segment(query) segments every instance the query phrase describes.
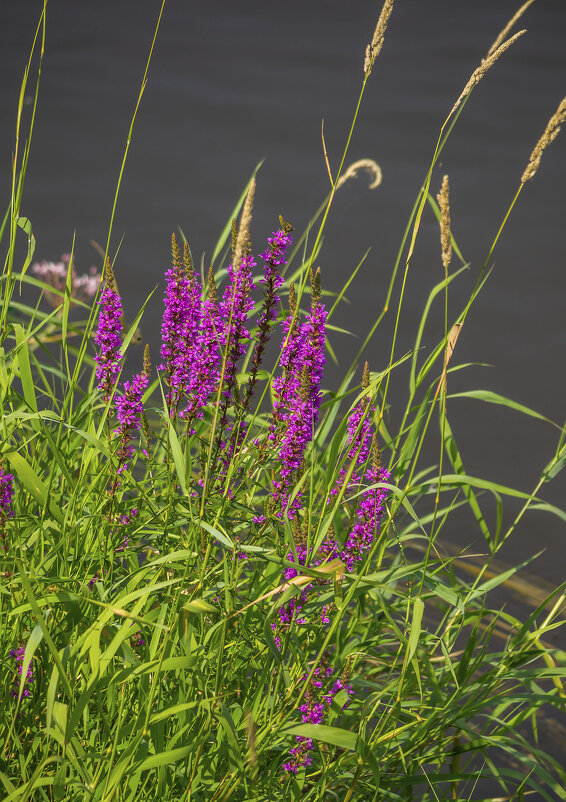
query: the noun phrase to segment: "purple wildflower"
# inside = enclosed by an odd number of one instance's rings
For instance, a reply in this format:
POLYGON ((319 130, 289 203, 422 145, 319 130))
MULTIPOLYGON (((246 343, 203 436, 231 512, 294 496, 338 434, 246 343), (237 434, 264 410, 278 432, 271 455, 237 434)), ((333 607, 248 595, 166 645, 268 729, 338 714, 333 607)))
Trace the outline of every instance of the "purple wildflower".
POLYGON ((280 442, 279 455, 281 466, 278 479, 274 484, 276 502, 281 508, 281 513, 293 519, 302 504, 302 491, 298 492, 291 502, 292 489, 301 470, 305 448, 312 439, 320 405, 320 386, 325 358, 324 354, 326 313, 324 305, 320 303, 320 280, 318 270, 315 276, 311 275, 312 291, 311 311, 295 333, 291 320, 287 325, 287 343, 283 345, 285 361, 283 365, 285 372, 283 381, 276 386, 278 401, 276 412, 277 422, 283 431, 280 442))
POLYGON ((94 358, 97 363, 96 376, 98 386, 103 392, 104 401, 107 401, 120 373, 120 361, 123 357, 120 351, 122 324, 122 307, 121 300, 115 289, 114 275, 109 259, 106 266, 106 285, 98 302, 102 308, 99 315, 97 331, 94 340, 100 351, 94 358))
POLYGON ((190 361, 190 370, 185 390, 188 402, 184 410, 180 413, 180 417, 188 422, 196 418, 202 417, 202 411, 219 380, 221 359, 221 334, 223 327, 220 320, 214 278, 210 268, 208 279, 208 291, 207 298, 201 306, 200 317, 194 334, 192 338, 192 349, 190 361))
POLYGON ((378 532, 384 504, 387 494, 387 488, 372 487, 372 485, 389 481, 390 473, 381 466, 377 446, 377 441, 374 434, 372 446, 372 461, 365 474, 365 482, 370 486, 360 495, 354 514, 354 524, 342 548, 341 557, 345 563, 348 571, 352 570, 355 562, 362 560, 365 554, 370 548, 378 532))
POLYGON ((257 375, 269 337, 272 324, 277 316, 277 305, 279 301, 277 293, 283 283, 283 279, 280 274, 279 268, 285 264, 285 257, 287 249, 292 242, 290 234, 292 227, 280 217, 282 228, 273 233, 268 239, 268 248, 261 256, 265 263, 264 277, 259 280, 264 286, 264 301, 262 311, 258 320, 258 329, 257 340, 251 362, 251 368, 243 406, 247 409, 257 379, 257 375))
POLYGON ((218 445, 221 455, 221 468, 217 474, 217 478, 225 476, 233 456, 243 440, 245 433, 245 422, 240 418, 235 429, 228 418, 228 411, 233 396, 238 392, 236 376, 237 372, 237 363, 246 351, 246 342, 251 338, 247 326, 247 319, 253 305, 250 295, 252 284, 252 271, 257 265, 250 253, 243 257, 237 273, 229 264, 228 273, 230 280, 219 306, 220 343, 224 358, 223 387, 223 399, 221 409, 218 445))
POLYGON ((193 349, 193 342, 200 314, 201 292, 198 280, 192 269, 184 270, 176 240, 172 234, 173 267, 165 272, 167 283, 161 332, 162 336, 161 356, 163 361, 157 368, 166 371, 166 380, 169 386, 166 398, 170 415, 174 416, 188 380, 191 367, 191 356, 193 349))
POLYGON ((250 297, 250 293, 252 285, 252 270, 258 265, 252 255, 243 256, 239 270, 235 272, 232 265, 228 265, 229 284, 226 288, 219 306, 219 319, 222 325, 221 340, 222 349, 226 351, 226 361, 224 373, 225 397, 229 396, 234 385, 238 360, 244 355, 246 348, 246 342, 250 337, 250 333, 246 327, 248 315, 253 307, 253 302, 250 297))
POLYGON ((14 513, 12 507, 13 495, 14 497, 13 475, 9 473, 5 473, 4 468, 0 466, 0 526, 8 518, 13 517, 14 513))
MULTIPOLYGON (((345 496, 353 492, 358 494, 362 479, 370 489, 366 489, 354 500, 356 504, 352 527, 346 540, 341 549, 335 544, 336 552, 344 562, 348 571, 352 571, 355 562, 361 560, 370 547, 379 529, 379 525, 387 492, 386 488, 371 488, 371 486, 383 482, 387 482, 390 477, 389 472, 381 466, 380 462, 376 436, 372 432, 372 418, 375 408, 368 397, 364 396, 352 411, 347 424, 347 455, 331 495, 337 495, 350 474, 345 492, 345 496), (370 463, 364 472, 369 457, 370 463)), ((362 389, 369 387, 369 367, 365 363, 362 384, 362 389)))
MULTIPOLYGON (((130 644, 133 649, 138 648, 145 645, 145 640, 141 631, 139 629, 130 639, 130 644)), ((131 626, 133 626, 135 622, 131 622, 131 626)))
POLYGON ((116 400, 116 414, 119 424, 118 428, 113 432, 119 440, 117 453, 118 465, 117 474, 123 472, 128 466, 129 461, 135 453, 135 449, 131 442, 132 438, 140 429, 143 410, 142 399, 143 393, 148 384, 148 374, 145 369, 134 377, 131 382, 125 381, 123 394, 116 400))
POLYGON ((12 504, 14 494, 13 475, 9 473, 5 473, 4 469, 0 465, 0 533, 1 547, 2 551, 7 551, 5 526, 8 519, 14 516, 12 504))
MULTIPOLYGON (((133 508, 130 513, 124 513, 119 516, 118 522, 121 527, 125 527, 136 517, 137 513, 137 508, 133 508)), ((116 548, 116 552, 122 552, 126 550, 130 542, 130 538, 124 532, 120 545, 116 548)))
MULTIPOLYGON (((14 684, 10 692, 13 698, 17 698, 19 694, 19 689, 20 679, 22 675, 23 667, 23 663, 25 652, 25 645, 21 645, 16 649, 9 650, 9 655, 16 660, 16 666, 14 669, 14 684)), ((31 661, 26 673, 26 677, 24 683, 24 688, 22 692, 22 697, 30 697, 30 691, 27 686, 33 684, 33 673, 32 664, 31 661)))
POLYGON ((301 344, 300 331, 297 319, 296 306, 296 297, 293 285, 289 287, 289 314, 282 324, 283 332, 283 342, 281 347, 280 364, 282 371, 281 376, 276 377, 273 382, 274 400, 273 419, 267 439, 272 445, 279 441, 283 426, 283 418, 285 409, 289 407, 298 394, 300 386, 300 378, 294 368, 301 351, 301 344))
MULTIPOLYGON (((310 724, 320 724, 324 719, 331 705, 334 698, 341 690, 345 690, 349 697, 353 693, 346 676, 336 679, 330 688, 324 692, 324 686, 335 671, 327 665, 323 656, 321 663, 314 671, 306 690, 303 704, 298 708, 302 715, 302 722, 310 724)), ((312 762, 311 754, 313 746, 312 739, 301 736, 296 736, 297 745, 290 750, 290 760, 283 764, 284 770, 295 775, 302 766, 310 766, 312 762)), ((305 674, 302 681, 306 680, 309 675, 305 674)), ((348 674, 348 668, 344 674, 348 674)))

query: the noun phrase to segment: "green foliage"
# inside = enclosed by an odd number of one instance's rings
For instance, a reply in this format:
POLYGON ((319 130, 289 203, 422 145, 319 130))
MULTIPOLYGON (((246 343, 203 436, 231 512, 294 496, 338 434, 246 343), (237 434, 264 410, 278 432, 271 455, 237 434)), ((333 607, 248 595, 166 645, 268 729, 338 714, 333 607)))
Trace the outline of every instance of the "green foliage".
MULTIPOLYGON (((117 483, 116 443, 111 432, 112 403, 95 390, 92 334, 98 307, 94 303, 85 321, 71 319, 69 278, 58 310, 49 314, 13 301, 15 282, 46 287, 27 273, 35 246, 31 221, 18 215, 29 147, 15 161, 11 208, 4 224, 0 363, 1 437, 0 465, 15 476, 14 517, 3 522, 5 547, 1 555, 0 782, 6 802, 185 800, 463 800, 497 796, 516 800, 535 790, 544 799, 566 799, 566 771, 537 745, 537 719, 565 706, 566 654, 548 645, 546 636, 560 625, 566 589, 558 588, 522 621, 501 607, 494 592, 512 579, 518 568, 500 571, 494 559, 527 510, 545 510, 565 520, 565 513, 545 502, 538 493, 565 465, 564 428, 560 427, 555 454, 530 494, 467 474, 448 419, 448 400, 463 395, 553 424, 544 416, 491 391, 473 390, 451 396, 446 389, 453 371, 451 332, 464 321, 485 281, 485 268, 465 308, 453 311, 448 290, 464 269, 456 269, 430 290, 412 353, 399 358, 396 349, 399 316, 423 209, 429 200, 440 220, 441 212, 429 193, 432 171, 464 103, 443 124, 432 161, 410 217, 383 310, 364 341, 366 346, 388 311, 394 287, 399 291, 389 362, 370 374, 368 387, 355 386, 359 354, 337 392, 327 392, 299 485, 310 501, 298 523, 268 513, 273 460, 261 450, 270 421, 269 401, 274 371, 260 370, 257 407, 245 413, 246 438, 223 475, 215 448, 220 408, 211 404, 191 431, 168 416, 163 387, 154 379, 143 398, 151 425, 147 459, 140 449, 117 483), (345 462, 346 419, 363 398, 372 399, 383 461, 391 469, 386 513, 370 551, 349 573, 339 560, 319 563, 317 556, 330 530, 343 540, 362 489, 345 499, 346 478, 338 495, 333 492, 345 462), (354 691, 335 694, 323 724, 303 723, 300 710, 317 669, 328 665, 354 691), (439 541, 450 543, 455 512, 467 506, 485 542, 487 557, 467 573, 465 555, 452 555, 439 541), (406 362, 411 366, 406 406, 398 431, 391 431, 387 414, 390 376, 406 362), (297 735, 313 741, 312 763, 293 776, 282 769, 297 735), (304 593, 303 624, 296 620, 278 638, 277 617, 282 606, 304 593), (444 319, 444 336, 422 358, 421 344, 434 310, 444 319), (422 466, 421 451, 437 422, 439 465, 422 466), (299 534, 306 542, 310 561, 287 583, 284 570, 295 568, 299 534), (20 272, 15 271, 18 228, 28 237, 20 272), (521 506, 505 529, 504 503, 515 498, 521 506), (486 519, 487 497, 496 504, 495 524, 486 519), (21 673, 10 653, 22 648, 21 673)), ((300 306, 315 257, 323 261, 322 238, 347 153, 351 132, 330 194, 307 228, 316 232, 309 254, 295 249, 289 283, 297 282, 300 306)), ((245 189, 212 254, 219 279, 224 275, 231 222, 245 201, 245 189)), ((123 340, 126 351, 143 313, 143 307, 123 340)), ((44 37, 44 15, 36 38, 44 37)), ((351 277, 335 299, 343 299, 351 277)))

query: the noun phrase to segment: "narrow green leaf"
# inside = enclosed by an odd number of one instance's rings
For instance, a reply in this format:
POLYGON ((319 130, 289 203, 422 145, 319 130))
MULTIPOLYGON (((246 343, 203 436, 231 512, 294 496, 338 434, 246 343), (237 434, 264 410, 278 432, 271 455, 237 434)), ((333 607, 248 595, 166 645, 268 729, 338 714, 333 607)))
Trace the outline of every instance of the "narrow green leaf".
POLYGON ((418 644, 421 632, 422 619, 424 610, 424 601, 419 597, 414 601, 411 626, 407 649, 407 661, 411 661, 415 654, 418 644))
POLYGON ((21 292, 21 282, 33 257, 35 251, 36 241, 33 234, 31 222, 27 217, 19 216, 16 220, 17 225, 25 232, 28 238, 28 244, 26 256, 20 275, 20 294, 21 292))
POLYGON ((158 754, 152 755, 141 762, 137 768, 139 771, 144 771, 156 768, 162 766, 172 764, 184 759, 186 757, 196 748, 196 744, 192 744, 190 745, 181 747, 158 754))
POLYGON ((64 517, 61 511, 52 499, 48 497, 47 489, 43 483, 26 460, 21 455, 14 451, 10 451, 5 454, 17 476, 21 481, 24 486, 37 502, 44 507, 48 507, 58 523, 63 524, 64 517))
POLYGON ((28 347, 28 339, 23 327, 19 324, 14 324, 14 331, 16 340, 17 352, 17 359, 20 378, 21 379, 24 398, 28 406, 33 412, 37 412, 37 403, 34 383, 30 367, 28 347))
POLYGON ((447 398, 469 398, 478 400, 492 404, 505 406, 526 415, 551 423, 550 419, 526 406, 518 403, 504 396, 488 390, 477 389, 464 392, 449 394, 447 398))
POLYGON ((336 746, 351 751, 355 751, 358 736, 354 733, 345 729, 315 724, 299 724, 284 730, 285 735, 293 735, 300 736, 336 746))
POLYGON ((168 429, 169 441, 171 448, 178 481, 183 495, 186 495, 185 470, 185 462, 180 444, 172 422, 173 421, 169 421, 168 429))
POLYGON ((183 609, 196 614, 217 613, 219 609, 215 607, 202 599, 195 599, 190 601, 183 605, 183 609))
POLYGON ((227 534, 222 532, 217 528, 211 525, 204 521, 199 521, 199 525, 212 535, 224 545, 230 549, 234 549, 234 544, 227 534))

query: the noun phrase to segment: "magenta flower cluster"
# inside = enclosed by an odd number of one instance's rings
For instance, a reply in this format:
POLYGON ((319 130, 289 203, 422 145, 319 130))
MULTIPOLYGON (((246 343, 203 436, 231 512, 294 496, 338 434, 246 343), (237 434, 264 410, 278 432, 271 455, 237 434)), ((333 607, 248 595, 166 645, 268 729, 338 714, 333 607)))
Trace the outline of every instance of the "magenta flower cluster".
POLYGON ((148 374, 143 370, 130 381, 124 382, 123 393, 115 400, 116 415, 119 425, 113 432, 118 441, 117 455, 118 465, 117 474, 122 473, 127 467, 135 452, 135 448, 132 442, 133 438, 140 429, 143 412, 142 396, 148 384, 148 374))
POLYGON ((97 364, 96 378, 99 389, 103 392, 104 401, 108 400, 120 374, 122 355, 120 348, 121 344, 122 318, 123 313, 121 300, 115 289, 112 281, 108 281, 102 293, 101 297, 97 302, 101 307, 96 334, 94 340, 99 350, 94 358, 97 364))
POLYGON ((292 497, 293 489, 300 474, 306 447, 313 437, 321 399, 320 388, 324 363, 325 329, 327 313, 313 286, 313 303, 304 321, 298 326, 293 311, 283 324, 284 338, 280 362, 283 372, 274 382, 275 401, 274 408, 274 420, 268 437, 272 444, 278 444, 278 454, 280 462, 279 477, 274 483, 274 500, 281 516, 286 515, 291 519, 295 517, 303 502, 303 494, 301 490, 292 497))
POLYGON ((14 516, 12 504, 14 494, 13 475, 4 471, 3 467, 0 466, 0 539, 1 543, 0 547, 3 551, 7 551, 6 536, 6 523, 8 519, 14 516))
MULTIPOLYGON (((352 571, 356 563, 362 560, 378 535, 387 489, 374 486, 387 482, 390 476, 389 472, 380 465, 375 438, 372 434, 372 414, 375 410, 366 395, 353 409, 347 422, 347 438, 345 459, 329 501, 343 489, 346 498, 357 495, 352 501, 354 508, 346 540, 342 545, 331 535, 327 535, 312 563, 314 567, 327 560, 339 558, 344 563, 346 572, 352 571)), ((306 691, 306 702, 299 708, 303 715, 303 722, 321 723, 335 694, 343 688, 351 694, 351 687, 338 678, 329 693, 320 699, 314 690, 322 687, 322 679, 317 668, 316 679, 306 691)), ((281 634, 289 629, 292 623, 299 625, 307 623, 301 611, 309 599, 313 584, 308 584, 299 595, 279 609, 277 623, 272 625, 277 647, 281 649, 281 634)), ((300 767, 311 765, 312 739, 297 736, 297 746, 290 750, 290 760, 283 765, 286 771, 296 773, 300 767)), ((300 565, 306 564, 308 550, 304 544, 297 544, 296 551, 296 568, 287 568, 284 575, 288 580, 298 575, 300 565)), ((332 605, 324 605, 320 617, 322 624, 330 624, 329 613, 332 605)), ((294 554, 290 551, 287 555, 288 561, 295 562, 294 554)), ((327 676, 333 672, 328 667, 327 676)))
MULTIPOLYGON (((301 713, 302 722, 306 724, 321 724, 328 712, 334 699, 339 692, 344 690, 349 698, 352 693, 352 687, 347 681, 337 678, 330 687, 325 689, 329 679, 335 671, 326 665, 319 665, 314 671, 305 693, 305 702, 298 708, 301 713)), ((312 758, 313 742, 311 738, 296 735, 296 746, 289 751, 290 759, 282 765, 287 772, 296 774, 301 767, 312 765, 312 758)), ((307 679, 309 675, 305 674, 302 680, 303 684, 307 679)), ((343 706, 347 706, 348 699, 343 706)))
MULTIPOLYGON (((172 268, 166 271, 167 286, 164 301, 164 313, 162 323, 162 340, 161 353, 162 361, 157 369, 165 371, 168 385, 167 402, 172 417, 176 414, 180 402, 190 382, 190 376, 194 368, 194 356, 196 352, 197 329, 201 312, 201 289, 197 278, 193 271, 189 273, 184 268, 179 259, 175 259, 172 268)), ((174 252, 177 245, 174 240, 174 252)))
MULTIPOLYGON (((10 691, 12 697, 17 698, 19 694, 19 687, 23 670, 23 663, 25 652, 25 645, 21 645, 16 649, 9 650, 9 654, 15 661, 13 686, 10 691)), ((33 673, 32 664, 31 662, 27 669, 24 684, 24 688, 22 692, 23 697, 30 697, 30 687, 33 683, 33 673)))

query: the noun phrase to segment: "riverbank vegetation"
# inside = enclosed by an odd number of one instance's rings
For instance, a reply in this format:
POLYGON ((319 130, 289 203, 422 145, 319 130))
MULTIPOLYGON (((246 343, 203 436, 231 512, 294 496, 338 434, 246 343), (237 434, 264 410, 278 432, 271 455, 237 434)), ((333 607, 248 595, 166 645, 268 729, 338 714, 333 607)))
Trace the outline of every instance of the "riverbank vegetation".
POLYGON ((349 167, 348 151, 364 91, 384 42, 393 2, 386 1, 360 67, 363 87, 343 153, 336 165, 326 158, 331 191, 303 233, 281 215, 268 233, 252 228, 257 170, 244 189, 206 264, 199 264, 180 230, 171 239, 171 266, 129 327, 123 321, 119 254, 110 250, 112 223, 100 271, 80 275, 72 252, 57 263, 37 261, 33 222, 24 217, 25 180, 45 43, 45 5, 20 93, 11 200, 0 232, 4 259, 0 320, 1 451, 0 478, 1 659, 0 780, 4 800, 138 801, 143 800, 437 800, 566 799, 565 767, 538 744, 539 717, 564 714, 566 654, 550 643, 560 624, 566 590, 562 585, 520 619, 502 604, 501 590, 522 566, 493 571, 500 550, 528 510, 566 520, 566 513, 544 501, 544 485, 556 477, 566 462, 565 428, 502 396, 476 389, 462 395, 543 420, 556 431, 556 449, 529 493, 468 474, 450 425, 450 375, 467 367, 458 363, 458 336, 486 283, 500 232, 566 118, 566 101, 560 102, 529 157, 467 302, 457 308, 449 291, 469 268, 451 232, 449 175, 433 186, 444 145, 473 93, 518 37, 518 15, 493 43, 439 129, 438 141, 408 220, 379 315, 366 330, 339 387, 325 387, 324 364, 332 358, 333 316, 357 270, 341 288, 326 286, 323 233, 331 223, 334 197, 348 177, 366 169, 379 182, 380 168, 369 159, 349 167), (429 204, 438 219, 438 265, 410 353, 398 353, 399 320, 423 212, 429 204), (161 352, 140 357, 130 347, 147 304, 162 304, 161 352), (463 569, 470 555, 451 550, 456 516, 465 507, 484 544, 471 572, 463 569), (366 348, 391 316, 396 321, 384 364, 365 363, 366 348), (406 397, 395 428, 390 421, 390 380, 400 371, 406 378, 406 397), (442 335, 432 347, 422 348, 432 320, 442 320, 442 335), (23 97, 35 95, 29 131, 21 130, 23 97), (436 444, 433 465, 423 459, 425 439, 436 444), (39 66, 33 91, 31 63, 39 66))

